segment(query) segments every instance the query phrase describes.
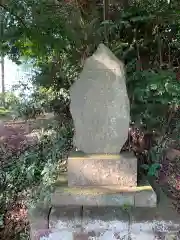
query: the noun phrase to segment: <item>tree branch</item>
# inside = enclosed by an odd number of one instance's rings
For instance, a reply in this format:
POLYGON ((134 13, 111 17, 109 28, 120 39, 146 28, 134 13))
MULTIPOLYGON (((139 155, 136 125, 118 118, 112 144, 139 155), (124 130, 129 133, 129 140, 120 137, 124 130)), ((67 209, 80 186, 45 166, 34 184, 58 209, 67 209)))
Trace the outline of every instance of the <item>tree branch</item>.
POLYGON ((0 7, 4 9, 4 10, 8 12, 18 20, 19 23, 20 21, 20 24, 24 26, 24 28, 28 31, 26 33, 29 40, 31 39, 30 33, 29 35, 30 30, 26 25, 23 20, 12 11, 6 6, 1 2, 0 3, 0 7))

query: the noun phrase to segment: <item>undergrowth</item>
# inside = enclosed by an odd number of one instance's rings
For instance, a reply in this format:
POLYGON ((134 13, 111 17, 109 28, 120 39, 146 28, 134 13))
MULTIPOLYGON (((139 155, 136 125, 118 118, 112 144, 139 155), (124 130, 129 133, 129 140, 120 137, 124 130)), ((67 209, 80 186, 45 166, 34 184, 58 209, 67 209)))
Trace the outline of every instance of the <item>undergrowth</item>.
POLYGON ((8 159, 7 163, 0 168, 0 239, 19 239, 23 240, 29 238, 27 228, 28 224, 27 213, 27 208, 29 208, 36 204, 40 200, 49 201, 51 192, 53 191, 53 184, 56 180, 59 172, 63 170, 60 163, 66 159, 68 152, 71 147, 72 131, 71 127, 66 127, 59 129, 53 129, 43 132, 40 137, 39 142, 34 146, 29 148, 18 156, 14 156, 8 159), (25 208, 25 222, 18 223, 18 219, 12 215, 19 215, 20 213, 16 214, 16 207, 17 209, 20 203, 21 212, 25 208))

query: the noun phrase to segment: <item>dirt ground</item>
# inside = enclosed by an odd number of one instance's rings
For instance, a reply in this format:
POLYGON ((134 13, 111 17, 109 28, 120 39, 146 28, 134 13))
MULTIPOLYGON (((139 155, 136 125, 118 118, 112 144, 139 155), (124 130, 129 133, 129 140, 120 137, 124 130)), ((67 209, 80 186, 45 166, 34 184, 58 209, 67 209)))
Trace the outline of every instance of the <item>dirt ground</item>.
POLYGON ((37 118, 36 120, 28 120, 28 122, 22 120, 12 121, 14 120, 4 121, 0 120, 0 147, 2 152, 6 151, 6 153, 10 152, 10 151, 14 153, 18 151, 27 145, 31 144, 36 143, 37 139, 37 137, 31 132, 34 132, 43 128, 45 128, 54 121, 53 117, 52 115, 48 115, 46 116, 37 118))

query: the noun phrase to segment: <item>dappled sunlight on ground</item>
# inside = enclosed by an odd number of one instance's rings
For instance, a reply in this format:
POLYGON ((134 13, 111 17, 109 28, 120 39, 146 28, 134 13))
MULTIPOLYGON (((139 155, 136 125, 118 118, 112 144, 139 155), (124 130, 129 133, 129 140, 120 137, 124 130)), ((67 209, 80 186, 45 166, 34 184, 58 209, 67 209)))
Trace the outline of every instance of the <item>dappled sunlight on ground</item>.
POLYGON ((24 203, 20 201, 21 202, 16 202, 11 205, 7 211, 4 217, 4 227, 0 232, 0 239, 3 240, 12 240, 17 234, 23 230, 24 232, 25 228, 27 232, 29 229, 29 225, 28 218, 27 209, 24 203))

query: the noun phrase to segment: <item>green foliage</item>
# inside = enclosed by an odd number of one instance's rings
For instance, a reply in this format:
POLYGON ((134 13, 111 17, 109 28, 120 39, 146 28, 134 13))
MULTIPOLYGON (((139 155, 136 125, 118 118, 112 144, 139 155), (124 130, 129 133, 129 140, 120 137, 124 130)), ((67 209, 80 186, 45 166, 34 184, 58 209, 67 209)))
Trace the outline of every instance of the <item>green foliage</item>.
POLYGON ((3 94, 4 93, 0 93, 0 104, 2 107, 4 100, 5 98, 5 109, 11 109, 18 104, 19 104, 20 99, 12 92, 6 92, 3 94))
POLYGON ((149 166, 150 165, 144 164, 140 166, 145 170, 147 170, 147 176, 151 176, 149 177, 153 176, 158 177, 158 171, 160 170, 161 166, 161 165, 157 163, 153 163, 153 164, 149 166))
POLYGON ((39 107, 32 103, 33 102, 29 102, 27 103, 23 103, 19 104, 16 108, 16 112, 17 116, 22 118, 22 119, 24 118, 26 120, 30 119, 34 119, 38 116, 43 113, 43 111, 42 107, 39 107))
POLYGON ((166 127, 168 123, 168 113, 171 107, 175 105, 175 104, 179 105, 180 101, 179 90, 180 92, 180 83, 176 79, 175 73, 172 71, 159 70, 158 73, 152 70, 148 70, 140 72, 136 72, 132 75, 130 72, 128 80, 129 93, 131 101, 131 111, 132 121, 136 122, 137 125, 143 124, 147 126, 148 130, 152 130, 153 129, 157 131, 162 133, 166 127))
POLYGON ((8 110, 4 108, 0 108, 0 117, 7 117, 8 116, 10 112, 8 110))
MULTIPOLYGON (((36 145, 28 149, 23 153, 17 157, 11 157, 11 159, 8 159, 7 163, 2 165, 0 169, 0 194, 1 192, 0 201, 0 220, 3 219, 3 215, 10 204, 14 201, 20 196, 26 195, 26 205, 31 206, 40 200, 47 201, 50 195, 53 190, 53 185, 56 181, 58 176, 61 171, 64 171, 61 166, 62 161, 66 159, 68 152, 72 145, 72 128, 71 126, 68 128, 64 128, 51 130, 47 130, 41 133, 39 141, 36 145)), ((1 223, 1 227, 3 227, 3 220, 1 223)))
MULTIPOLYGON (((131 106, 131 111, 132 121, 135 121, 137 125, 143 124, 150 130, 159 130, 161 133, 167 124, 167 116, 171 107, 174 103, 179 104, 179 94, 180 84, 177 80, 175 69, 179 65, 180 47, 178 43, 180 38, 180 22, 179 13, 177 9, 178 2, 174 1, 170 5, 166 0, 160 1, 134 1, 127 7, 110 10, 111 15, 110 20, 101 21, 100 12, 102 9, 89 5, 83 15, 81 9, 72 1, 69 3, 62 1, 51 3, 43 1, 29 0, 25 0, 18 3, 15 1, 8 1, 8 4, 3 5, 5 17, 4 23, 5 27, 3 38, 3 46, 7 54, 18 61, 20 60, 20 56, 33 60, 35 71, 35 75, 32 80, 36 86, 42 86, 56 93, 62 89, 69 89, 74 79, 78 74, 81 69, 85 59, 94 51, 100 42, 105 42, 119 58, 125 62, 127 70, 127 82, 128 90, 131 106)), ((49 101, 56 102, 62 102, 57 96, 53 99, 49 100, 49 92, 45 98, 45 94, 36 90, 36 98, 40 100, 45 107, 49 109, 49 101), (41 99, 48 99, 47 102, 41 99)))
POLYGON ((129 213, 129 212, 131 209, 132 208, 130 204, 126 203, 122 206, 122 208, 123 210, 129 213))

